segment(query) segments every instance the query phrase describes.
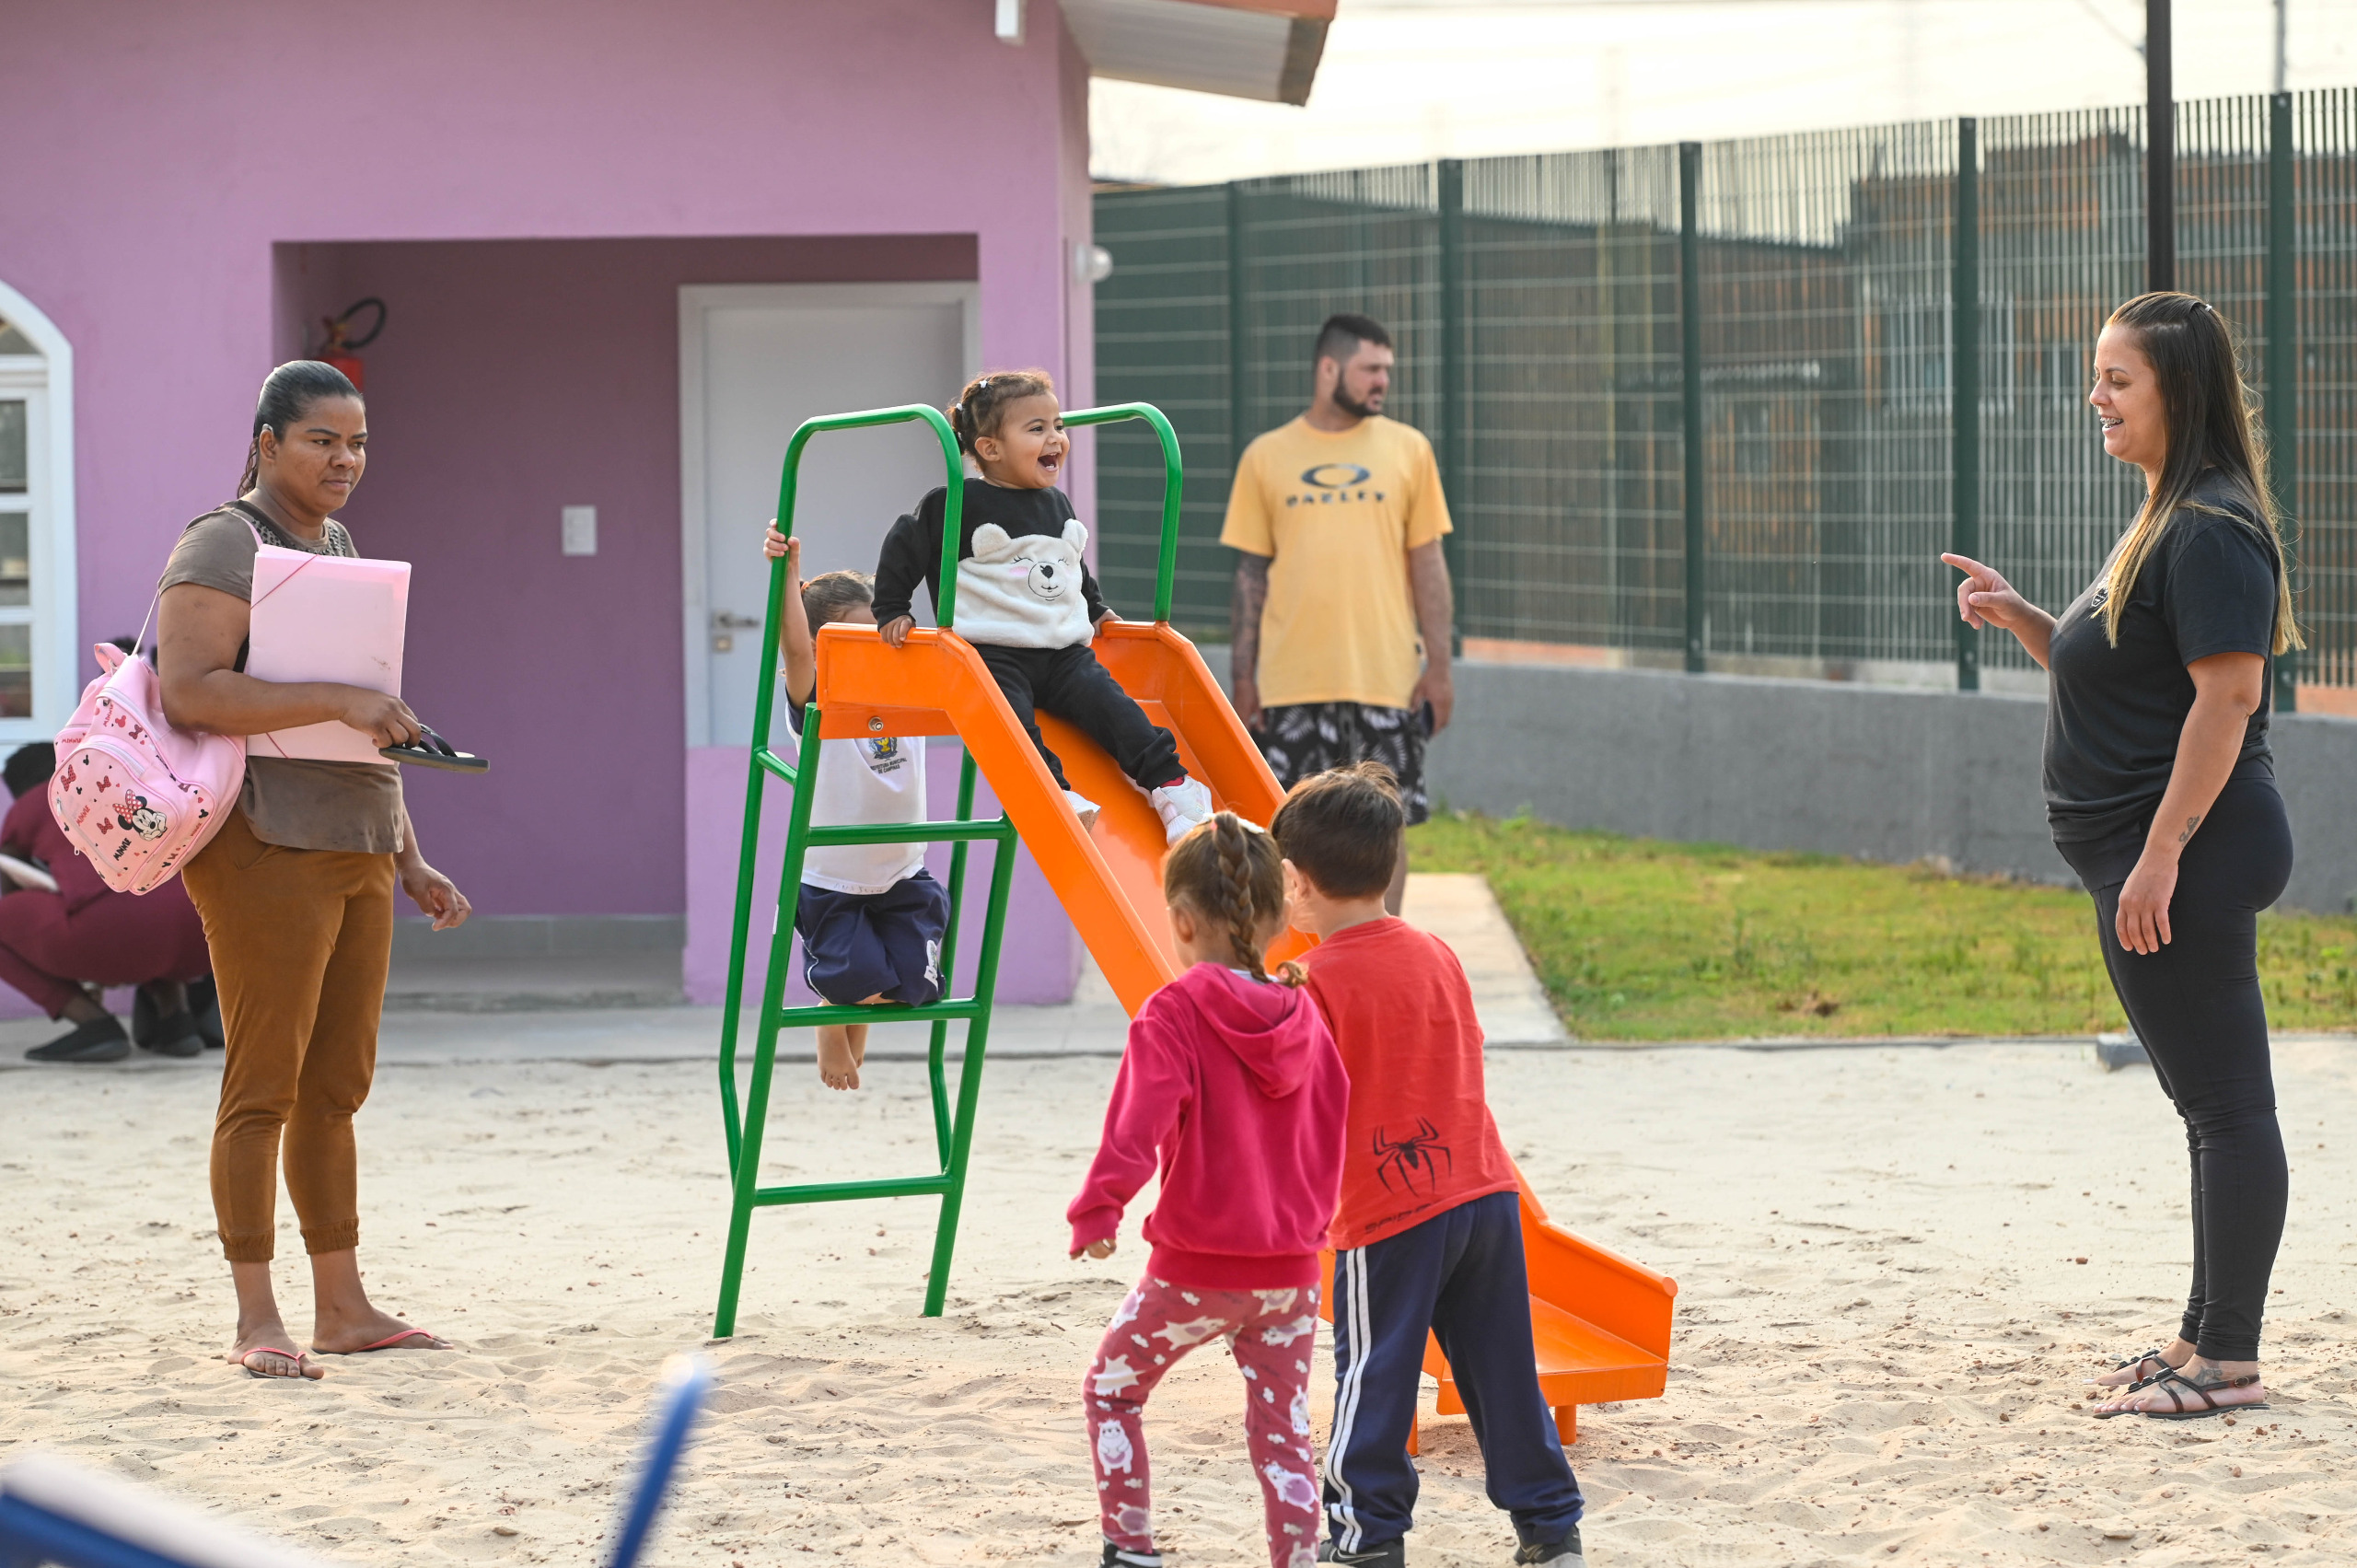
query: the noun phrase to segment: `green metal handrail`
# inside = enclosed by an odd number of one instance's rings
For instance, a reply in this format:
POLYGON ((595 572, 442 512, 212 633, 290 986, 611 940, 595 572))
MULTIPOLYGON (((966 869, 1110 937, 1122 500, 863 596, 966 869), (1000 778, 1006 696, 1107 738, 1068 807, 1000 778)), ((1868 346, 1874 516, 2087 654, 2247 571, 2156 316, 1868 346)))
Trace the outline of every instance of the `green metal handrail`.
MULTIPOLYGON (((742 1133, 734 1074, 741 997, 765 774, 773 774, 793 786, 798 772, 770 747, 774 707, 774 672, 778 668, 782 610, 788 585, 788 560, 782 555, 772 563, 751 745, 751 764, 740 843, 740 871, 734 908, 721 1045, 724 1122, 733 1168, 742 1133)), ((953 604, 957 544, 962 525, 963 468, 958 440, 944 413, 929 405, 917 404, 823 416, 805 421, 792 436, 782 466, 775 527, 788 538, 793 538, 801 455, 812 437, 823 432, 919 422, 929 424, 941 448, 946 469, 944 559, 939 618, 946 625, 953 604)))
POLYGON ((1154 621, 1166 623, 1170 618, 1175 580, 1183 480, 1178 442, 1169 420, 1153 404, 1131 402, 1064 413, 1062 421, 1066 427, 1088 426, 1140 419, 1150 424, 1158 438, 1164 463, 1163 505, 1154 621))

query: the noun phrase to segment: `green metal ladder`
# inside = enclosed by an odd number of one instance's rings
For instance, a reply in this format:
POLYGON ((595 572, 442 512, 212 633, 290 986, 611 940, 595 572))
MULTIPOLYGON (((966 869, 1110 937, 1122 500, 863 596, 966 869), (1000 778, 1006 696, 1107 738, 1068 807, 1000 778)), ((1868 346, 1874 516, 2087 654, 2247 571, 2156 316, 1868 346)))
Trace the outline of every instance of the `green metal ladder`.
MULTIPOLYGON (((795 786, 819 762, 821 714, 815 701, 806 708, 795 761, 789 763, 770 746, 784 596, 790 588, 786 560, 773 562, 764 625, 718 1064, 732 1191, 732 1209, 713 1337, 727 1339, 735 1330, 752 1214, 756 1208, 894 1197, 937 1196, 942 1200, 923 1314, 942 1315, 965 1187, 1017 835, 1006 815, 978 821, 972 816, 978 771, 970 751, 963 757, 955 819, 913 824, 812 826, 812 791, 795 786), (932 1022, 927 1067, 939 1168, 928 1175, 762 1187, 758 1180, 779 1031, 790 1028, 916 1020, 932 1022), (783 1006, 802 871, 807 849, 819 846, 943 842, 953 844, 947 891, 951 912, 938 964, 944 998, 924 1006, 783 1006), (741 1005, 765 785, 773 775, 794 790, 750 1074, 740 1113, 737 1078, 741 1005), (972 993, 949 997, 964 901, 968 850, 977 841, 996 845, 972 993), (956 1019, 968 1023, 953 1108, 946 1073, 947 1028, 956 1019)), ((776 526, 792 537, 801 453, 817 434, 921 421, 931 426, 943 452, 946 479, 937 622, 945 630, 953 626, 964 473, 956 437, 942 412, 922 404, 813 418, 797 428, 785 450, 776 526)), ((1181 473, 1176 436, 1161 411, 1141 402, 1067 413, 1067 427, 1140 418, 1153 427, 1163 447, 1165 488, 1155 619, 1168 620, 1175 574, 1181 473)))

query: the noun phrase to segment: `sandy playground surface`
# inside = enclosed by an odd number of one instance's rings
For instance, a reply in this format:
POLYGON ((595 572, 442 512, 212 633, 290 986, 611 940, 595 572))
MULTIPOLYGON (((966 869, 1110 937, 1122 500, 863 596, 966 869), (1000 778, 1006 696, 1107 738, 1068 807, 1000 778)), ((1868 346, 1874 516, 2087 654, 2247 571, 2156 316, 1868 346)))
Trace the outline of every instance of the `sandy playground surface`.
MULTIPOLYGON (((2357 1042, 2286 1042, 2278 1062, 2294 1166, 2294 1206, 2270 1327, 2274 1411, 2236 1423, 2092 1423, 2076 1406, 2096 1354, 2138 1349, 2173 1321, 2188 1254, 2181 1140, 2145 1070, 2104 1074, 2083 1048, 1576 1050, 1494 1053, 1491 1085, 1508 1144, 1562 1221, 1679 1279, 1678 1332, 1666 1399, 1586 1410, 1573 1459, 1589 1497, 1593 1564, 2348 1562, 2357 1559, 2357 1381, 2349 1350, 2357 1302, 2357 1042)), ((637 1451, 657 1366, 707 1333, 726 1210, 714 1087, 701 1064, 388 1066, 364 1120, 365 1258, 379 1302, 457 1340, 456 1353, 331 1359, 323 1384, 254 1382, 215 1359, 230 1327, 204 1181, 215 1069, 0 1072, 0 1456, 30 1443, 114 1470, 337 1561, 590 1563, 637 1451)), ((1137 1259, 1068 1263, 1060 1215, 1092 1146, 1113 1062, 1079 1058, 993 1063, 947 1316, 917 1317, 934 1206, 923 1201, 761 1212, 740 1335, 712 1350, 721 1384, 650 1562, 749 1568, 781 1562, 1094 1562, 1097 1539, 1074 1387, 1137 1259)), ((1174 1374, 1150 1411, 1164 1549, 1189 1566, 1263 1562, 1232 1366, 1204 1354, 1174 1374)), ((887 1063, 857 1097, 828 1096, 807 1067, 783 1073, 770 1180, 916 1167, 931 1145, 917 1068, 887 1063)), ((1504 1563, 1512 1536, 1484 1500, 1468 1427, 1427 1415, 1416 1563, 1504 1563)), ((308 1320, 299 1244, 283 1210, 281 1290, 292 1321, 308 1320)))

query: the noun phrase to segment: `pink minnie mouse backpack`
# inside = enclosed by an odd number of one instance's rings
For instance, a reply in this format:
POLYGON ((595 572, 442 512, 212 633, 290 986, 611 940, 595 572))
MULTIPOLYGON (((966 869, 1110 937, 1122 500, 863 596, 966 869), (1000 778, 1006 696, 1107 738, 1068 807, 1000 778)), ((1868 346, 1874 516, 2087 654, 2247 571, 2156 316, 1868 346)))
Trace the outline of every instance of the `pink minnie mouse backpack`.
POLYGON ((145 639, 145 626, 131 655, 108 643, 94 648, 102 673, 87 687, 76 711, 56 738, 57 765, 49 785, 50 808, 68 841, 115 891, 145 894, 165 884, 218 831, 241 790, 246 759, 245 738, 180 732, 166 722, 157 671, 134 650, 145 639))

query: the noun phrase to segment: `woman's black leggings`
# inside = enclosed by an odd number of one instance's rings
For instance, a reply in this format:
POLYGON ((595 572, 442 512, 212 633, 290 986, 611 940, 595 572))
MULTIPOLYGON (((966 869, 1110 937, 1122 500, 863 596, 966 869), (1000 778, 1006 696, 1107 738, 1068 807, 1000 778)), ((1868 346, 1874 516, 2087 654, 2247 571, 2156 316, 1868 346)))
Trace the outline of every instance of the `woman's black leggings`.
POLYGON ((2256 917, 2282 895, 2293 865, 2293 842, 2283 803, 2271 778, 2229 781, 2182 856, 2169 912, 2173 939, 2156 954, 2140 955, 2120 947, 2114 925, 2122 888, 2142 848, 2146 829, 2096 843, 2058 845, 2095 898, 2101 948, 2116 992, 2189 1135, 2194 1235, 2191 1288, 2180 1332, 2207 1359, 2256 1361, 2263 1311, 2287 1205, 2287 1168, 2272 1085, 2267 1024, 2256 961, 2256 917))

